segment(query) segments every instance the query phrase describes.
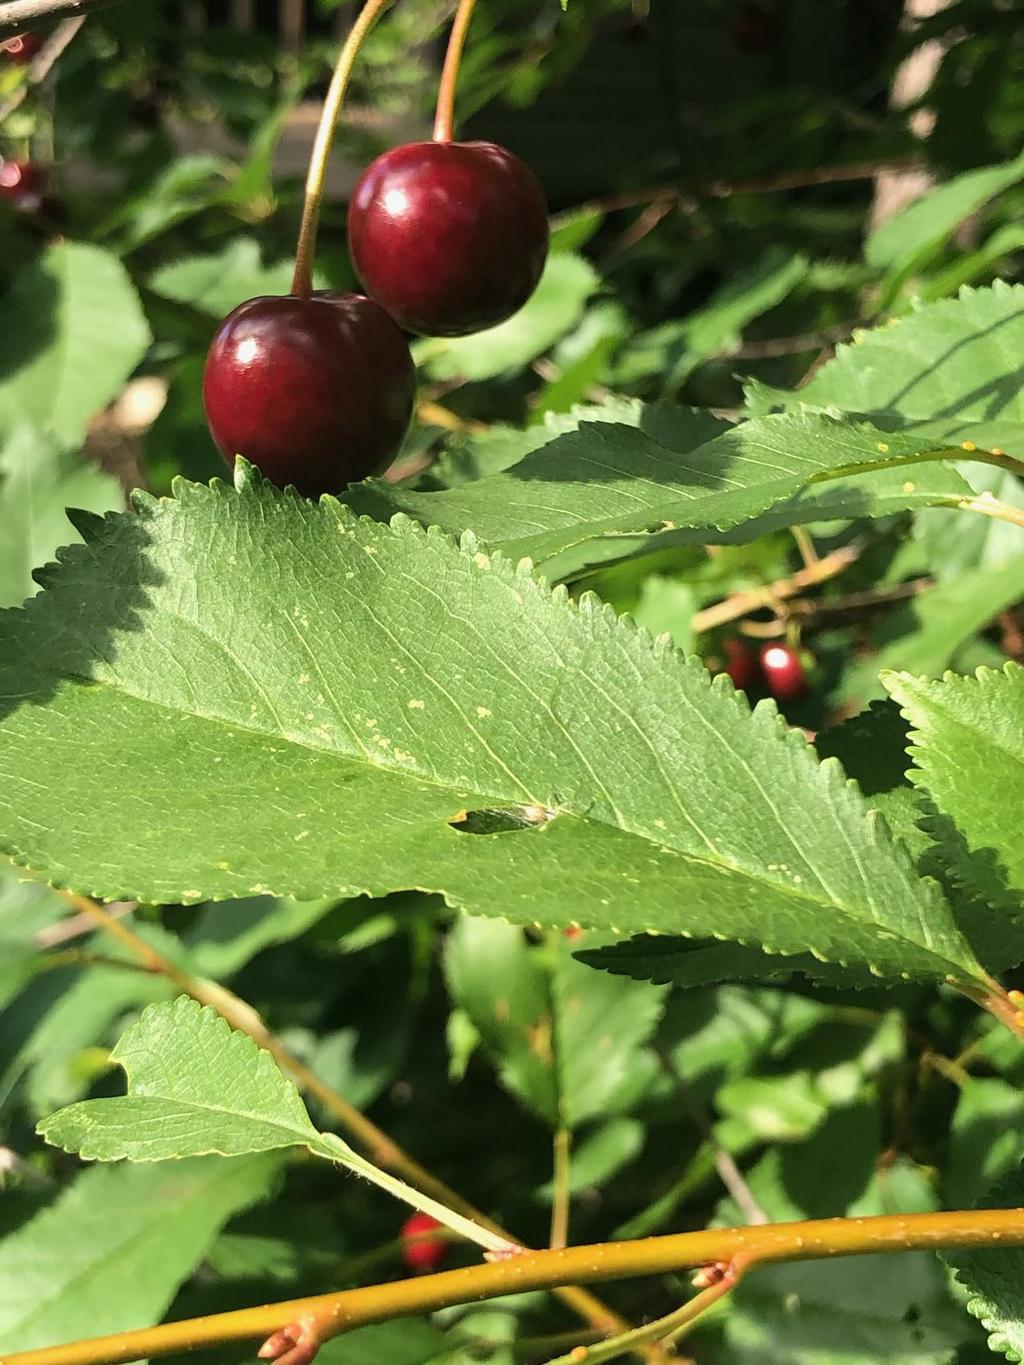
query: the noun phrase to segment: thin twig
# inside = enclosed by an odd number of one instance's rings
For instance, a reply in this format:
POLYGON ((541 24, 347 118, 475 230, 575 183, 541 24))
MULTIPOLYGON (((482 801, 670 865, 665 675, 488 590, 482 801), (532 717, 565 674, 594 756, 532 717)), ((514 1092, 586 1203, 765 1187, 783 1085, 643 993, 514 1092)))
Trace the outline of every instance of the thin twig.
POLYGON ((863 542, 856 541, 820 558, 816 563, 763 587, 735 594, 714 605, 694 614, 690 626, 696 635, 793 596, 807 588, 824 582, 840 574, 858 559, 864 548, 863 542))
POLYGON ((811 535, 803 525, 793 525, 789 529, 805 569, 820 563, 820 557, 811 535))
POLYGON ((571 1133, 563 1127, 555 1132, 553 1138, 553 1196, 549 1246, 554 1249, 566 1247, 568 1241, 571 1159, 571 1133))
POLYGON ((670 1055, 660 1048, 655 1048, 656 1054, 663 1071, 675 1089, 677 1097, 710 1148, 715 1167, 721 1181, 743 1215, 753 1225, 762 1225, 769 1222, 768 1216, 756 1198, 731 1155, 716 1139, 709 1116, 699 1104, 676 1067, 670 1055))
POLYGON ((822 329, 818 331, 786 337, 768 339, 743 343, 720 353, 719 358, 726 359, 754 360, 775 358, 802 353, 806 351, 833 347, 836 343, 849 339, 859 324, 856 320, 822 329))
MULTIPOLYGON (((35 935, 34 942, 39 948, 51 948, 96 931, 98 927, 95 915, 90 912, 79 912, 55 924, 41 930, 35 935)), ((103 908, 111 919, 120 919, 132 913, 138 907, 135 901, 112 902, 103 908)))
POLYGON ((83 16, 119 2, 119 0, 10 0, 0 4, 0 37, 25 31, 42 22, 51 21, 57 18, 83 16))
MULTIPOLYGON (((417 1162, 376 1125, 293 1056, 264 1024, 255 1010, 224 987, 191 976, 162 955, 120 919, 112 917, 104 907, 84 897, 63 893, 78 911, 89 916, 134 953, 152 971, 164 975, 184 993, 204 1005, 212 1006, 231 1026, 245 1032, 274 1057, 280 1066, 305 1091, 313 1095, 347 1132, 357 1140, 375 1164, 392 1171, 439 1202, 506 1239, 518 1240, 417 1162)), ((572 1285, 555 1290, 558 1297, 591 1326, 606 1336, 628 1329, 629 1323, 589 1292, 572 1285)))
POLYGON ((644 191, 611 195, 589 200, 571 210, 572 216, 584 212, 611 212, 646 206, 657 202, 684 203, 688 200, 708 198, 726 198, 745 193, 772 193, 829 184, 872 179, 883 170, 905 171, 922 168, 925 163, 918 157, 853 163, 844 166, 822 167, 780 173, 773 176, 752 178, 744 180, 703 182, 692 185, 664 186, 644 191))
POLYGON ((582 1352, 572 1351, 549 1362, 548 1365, 599 1365, 617 1358, 641 1345, 654 1341, 668 1344, 676 1341, 719 1299, 733 1289, 742 1272, 734 1266, 730 1266, 684 1305, 672 1313, 582 1352))
POLYGON ((22 83, 0 108, 0 125, 24 102, 32 87, 44 81, 59 58, 85 22, 87 17, 83 15, 78 17, 64 20, 48 38, 28 66, 22 83))
POLYGON ((832 624, 837 617, 856 616, 864 612, 873 610, 911 599, 934 585, 934 579, 928 575, 887 587, 851 593, 835 599, 809 599, 799 602, 791 601, 788 608, 793 614, 808 617, 826 617, 832 624))
POLYGON ((867 1254, 1024 1246, 1024 1208, 1012 1208, 829 1219, 770 1224, 760 1227, 715 1228, 642 1239, 523 1253, 512 1258, 425 1276, 176 1322, 65 1345, 3 1356, 0 1365, 114 1365, 232 1343, 257 1341, 301 1323, 321 1341, 364 1325, 540 1289, 670 1273, 702 1267, 741 1266, 747 1274, 759 1266, 867 1254))

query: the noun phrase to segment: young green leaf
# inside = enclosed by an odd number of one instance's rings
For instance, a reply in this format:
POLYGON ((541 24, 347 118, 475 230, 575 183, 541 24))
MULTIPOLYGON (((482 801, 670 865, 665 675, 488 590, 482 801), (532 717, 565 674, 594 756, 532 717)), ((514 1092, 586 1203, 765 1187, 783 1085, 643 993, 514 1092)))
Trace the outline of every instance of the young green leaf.
POLYGON ((978 965, 934 886, 923 881, 834 763, 820 765, 801 734, 788 730, 769 703, 750 713, 744 698, 588 597, 577 605, 518 568, 403 521, 390 528, 358 518, 330 499, 314 507, 243 472, 240 491, 180 484, 175 502, 140 501, 140 514, 88 525, 88 547, 67 550, 45 593, 0 618, 0 848, 83 891, 162 902, 258 895, 376 895, 413 886, 442 893, 463 909, 515 921, 720 937, 872 968, 882 974, 985 983, 978 965))
POLYGON ((0 1010, 32 977, 42 951, 35 936, 67 915, 67 903, 48 887, 27 879, 24 870, 0 856, 0 1010))
POLYGON ((85 1169, 53 1204, 0 1243, 0 1352, 24 1351, 54 1343, 144 1327, 158 1321, 182 1281, 199 1261, 222 1225, 236 1212, 267 1196, 280 1166, 280 1158, 268 1154, 220 1160, 197 1159, 144 1166, 85 1169))
POLYGON ((243 1032, 233 1029, 215 1012, 184 996, 174 1002, 148 1007, 115 1046, 110 1057, 124 1068, 129 1086, 125 1097, 81 1101, 40 1122, 37 1130, 48 1141, 88 1160, 156 1161, 211 1154, 234 1156, 301 1145, 317 1151, 320 1138, 293 1083, 283 1076, 272 1057, 243 1032))
POLYGON ((110 1056, 124 1068, 128 1083, 125 1097, 79 1101, 38 1124, 36 1129, 48 1141, 88 1160, 146 1162, 212 1154, 232 1157, 301 1145, 315 1155, 345 1166, 417 1208, 425 1210, 470 1239, 497 1251, 509 1244, 372 1165, 335 1135, 316 1130, 293 1083, 280 1072, 274 1059, 245 1032, 234 1030, 211 1008, 183 996, 171 1003, 150 1005, 122 1037, 110 1056))
POLYGON ((150 337, 138 295, 125 269, 116 256, 94 245, 66 242, 50 247, 38 264, 18 272, 10 290, 0 301, 0 433, 9 434, 16 422, 28 420, 70 447, 82 438, 89 419, 114 398, 146 350, 150 337))
POLYGON ((932 189, 874 230, 865 242, 865 255, 870 265, 887 270, 894 284, 925 261, 953 232, 967 218, 995 195, 1024 178, 1024 153, 1008 162, 972 169, 932 189))
POLYGON ((643 1064, 643 1048, 660 1018, 662 992, 654 988, 591 973, 572 959, 569 942, 559 935, 543 945, 529 945, 518 927, 497 921, 464 917, 447 939, 445 967, 453 1002, 467 1013, 496 1063, 504 1083, 553 1128, 574 1129, 587 1120, 613 1112, 643 1064), (495 982, 499 982, 499 1000, 495 1003, 495 982))
MULTIPOLYGON (((219 319, 245 300, 260 295, 288 293, 293 266, 285 260, 268 266, 262 263, 258 241, 248 237, 231 238, 222 251, 173 261, 160 267, 148 280, 149 287, 158 294, 208 313, 219 319)), ((316 287, 325 287, 321 279, 316 287)))
POLYGON ((1003 611, 1024 598, 1024 554, 1020 553, 996 565, 968 570, 922 591, 916 598, 891 614, 885 625, 886 641, 879 652, 861 667, 852 669, 844 689, 848 695, 863 697, 881 688, 875 681, 882 671, 902 671, 916 676, 938 677, 952 662, 957 650, 1003 611))
POLYGON ((931 794, 940 810, 951 818, 965 838, 972 854, 997 857, 1011 885, 1019 892, 1024 890, 1024 844, 1020 837, 1018 814, 1024 799, 1024 668, 1008 662, 1002 671, 979 669, 976 679, 948 674, 940 681, 916 679, 906 674, 887 674, 883 680, 912 726, 913 780, 931 794))

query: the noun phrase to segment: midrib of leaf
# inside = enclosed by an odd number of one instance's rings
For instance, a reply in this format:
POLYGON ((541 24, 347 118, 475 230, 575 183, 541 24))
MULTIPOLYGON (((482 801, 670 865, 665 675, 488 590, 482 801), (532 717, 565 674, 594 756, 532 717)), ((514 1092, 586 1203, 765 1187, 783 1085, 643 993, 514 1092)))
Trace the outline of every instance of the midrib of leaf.
POLYGON ((981 448, 968 451, 962 447, 949 447, 914 455, 897 456, 892 459, 849 464, 815 474, 806 480, 807 487, 868 473, 920 464, 947 461, 964 461, 989 464, 1004 471, 1007 467, 1007 460, 981 448))
MULTIPOLYGON (((755 885, 764 886, 776 894, 783 889, 792 900, 831 914, 838 912, 856 927, 865 927, 865 919, 832 891, 825 898, 816 896, 802 886, 798 887, 789 882, 778 882, 752 868, 733 863, 724 857, 715 859, 662 844, 643 828, 631 826, 620 820, 617 826, 622 832, 643 840, 663 853, 679 859, 683 864, 707 867, 718 874, 743 879, 755 885)), ((401 777, 413 778, 446 794, 451 794, 453 789, 431 773, 420 768, 383 761, 375 763, 354 753, 306 742, 278 731, 263 729, 202 711, 178 711, 123 687, 117 687, 106 681, 98 684, 93 680, 81 679, 84 685, 106 687, 143 705, 162 711, 185 715, 241 733, 274 739, 322 756, 343 758, 351 762, 364 762, 367 767, 401 777)), ((870 923, 896 938, 935 954, 941 961, 946 962, 941 950, 934 949, 926 920, 919 921, 924 940, 915 940, 898 931, 890 924, 873 916, 870 923)), ((730 750, 744 766, 780 821, 780 826, 798 854, 810 862, 794 839, 788 825, 781 820, 775 806, 748 763, 729 745, 730 750)), ((480 790, 475 794, 482 808, 492 802, 511 804, 507 792, 496 790, 480 790)), ((592 819, 584 812, 565 805, 561 811, 583 821, 592 819)), ((762 945, 755 938, 730 934, 730 939, 756 947, 762 945)), ((713 844, 691 818, 687 817, 691 825, 714 850, 713 844)), ((688 937, 684 930, 678 930, 682 937, 688 937)), ((600 826, 611 822, 596 821, 600 826)), ((527 803, 533 802, 527 794, 527 803)), ((818 956, 812 948, 812 956, 818 956)))
POLYGON ((250 1121, 262 1128, 280 1132, 288 1136, 288 1146, 302 1145, 313 1147, 320 1135, 314 1129, 304 1130, 287 1127, 279 1122, 239 1108, 228 1108, 224 1106, 192 1099, 184 1099, 160 1093, 136 1093, 126 1096, 131 1101, 142 1104, 151 1099, 178 1106, 184 1111, 191 1110, 226 1116, 234 1120, 250 1121))
MULTIPOLYGON (((147 698, 127 688, 115 687, 109 682, 104 681, 97 685, 107 688, 155 710, 192 717, 200 721, 213 723, 242 734, 252 734, 261 738, 272 738, 327 758, 342 758, 353 763, 364 762, 367 767, 408 778, 414 778, 423 785, 432 786, 440 792, 451 793, 455 790, 421 767, 409 767, 404 764, 383 762, 377 763, 370 762, 369 756, 361 757, 355 753, 306 742, 292 736, 286 736, 278 730, 260 729, 256 726, 248 726, 239 721, 203 711, 182 711, 147 698)), ((837 909, 855 924, 864 925, 863 916, 859 916, 831 890, 825 899, 788 883, 775 882, 760 872, 731 862, 722 857, 700 857, 700 853, 693 853, 661 843, 647 831, 620 821, 616 827, 632 837, 642 839, 658 850, 689 864, 697 864, 724 875, 739 876, 758 886, 766 886, 775 892, 784 888, 792 899, 817 908, 830 910, 837 909)), ((728 745, 729 749, 743 765, 780 822, 780 827, 799 856, 810 863, 811 861, 796 842, 788 825, 782 822, 780 814, 748 762, 740 756, 732 745, 728 745)), ((486 785, 481 783, 477 794, 483 808, 490 801, 507 805, 514 804, 506 791, 486 789, 486 785)), ((709 848, 717 852, 713 843, 694 819, 685 812, 693 830, 704 839, 709 848)), ((585 812, 566 805, 559 810, 580 820, 591 819, 585 812)), ((892 926, 876 919, 871 922, 893 932, 892 926)), ((89 687, 97 687, 96 682, 83 677, 82 682, 89 687)), ((523 788, 527 803, 532 803, 532 797, 523 788)), ((929 939, 923 946, 932 949, 929 939)), ((604 820, 597 820, 597 824, 609 824, 604 820)), ((921 925, 927 936, 927 924, 921 925)), ((699 717, 706 723, 707 717, 699 717)), ((904 939, 908 942, 916 942, 911 939, 904 939)), ((896 935, 901 939, 906 935, 896 935)), ((736 942, 746 942, 743 938, 736 942)), ((168 1096, 159 1096, 164 1100, 168 1096)))

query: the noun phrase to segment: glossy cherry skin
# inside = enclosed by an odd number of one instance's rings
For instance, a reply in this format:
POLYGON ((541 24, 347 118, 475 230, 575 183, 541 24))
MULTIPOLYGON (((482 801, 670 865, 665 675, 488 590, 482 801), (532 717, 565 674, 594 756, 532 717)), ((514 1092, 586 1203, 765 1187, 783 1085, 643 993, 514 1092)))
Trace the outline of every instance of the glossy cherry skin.
POLYGON ((349 211, 349 245, 354 266, 365 289, 406 330, 425 335, 452 336, 468 334, 494 326, 517 311, 534 291, 546 261, 549 234, 547 208, 543 192, 532 171, 510 151, 489 142, 421 142, 399 146, 377 158, 365 171, 354 192, 349 211))
POLYGON ((28 64, 40 50, 42 46, 42 38, 34 32, 25 32, 7 40, 3 47, 3 56, 20 65, 28 64))
POLYGON ((20 209, 34 209, 39 207, 46 178, 46 173, 32 162, 0 159, 0 197, 10 200, 20 209))
POLYGON ((807 693, 807 681, 803 666, 797 653, 787 644, 771 643, 763 646, 760 652, 760 666, 770 693, 777 701, 786 702, 798 700, 807 693))
POLYGON ((734 637, 725 639, 723 646, 726 661, 723 671, 727 673, 736 688, 749 693, 760 680, 760 668, 758 657, 750 647, 741 640, 734 637))
POLYGON ((215 442, 229 464, 241 454, 279 487, 291 484, 308 497, 337 491, 369 475, 383 472, 397 453, 410 422, 415 394, 415 372, 407 343, 399 328, 378 305, 361 295, 323 292, 302 300, 294 296, 258 297, 241 304, 222 321, 210 346, 205 367, 203 393, 207 419, 215 442))
POLYGON ((442 1235, 432 1235, 443 1226, 434 1218, 425 1212, 415 1212, 403 1223, 400 1233, 402 1257, 408 1268, 418 1271, 432 1271, 443 1260, 448 1249, 448 1239, 442 1235))

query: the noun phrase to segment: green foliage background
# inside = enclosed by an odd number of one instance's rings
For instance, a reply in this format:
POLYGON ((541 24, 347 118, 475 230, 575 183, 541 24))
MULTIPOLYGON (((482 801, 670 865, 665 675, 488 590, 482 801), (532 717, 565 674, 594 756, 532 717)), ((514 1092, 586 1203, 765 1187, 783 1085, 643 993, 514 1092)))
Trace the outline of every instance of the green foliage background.
MULTIPOLYGON (((248 1000, 293 1054, 446 1180, 532 1243, 545 1243, 553 1196, 552 1135, 571 1133, 571 1239, 583 1242, 747 1220, 752 1201, 770 1220, 1020 1203, 1021 1042, 965 997, 1024 983, 1024 867, 1018 830, 1024 790, 1024 529, 963 506, 1024 508, 1012 457, 1024 461, 1020 3, 959 0, 911 31, 888 0, 671 1, 481 0, 459 94, 465 132, 506 142, 536 165, 553 207, 553 252, 539 291, 519 315, 481 337, 416 343, 423 405, 396 472, 313 507, 239 467, 232 487, 205 430, 199 393, 203 354, 220 316, 247 296, 287 290, 302 176, 286 159, 296 105, 322 92, 349 7, 312 6, 308 41, 287 53, 271 30, 183 29, 175 6, 134 0, 90 19, 51 75, 0 126, 0 154, 54 161, 41 207, 0 209, 0 853, 0 1352, 399 1276, 400 1206, 372 1184, 340 1177, 327 1114, 221 1044, 113 939, 53 940, 68 905, 54 888, 138 901, 137 932, 175 964, 248 1000), (710 679, 736 632, 788 639, 805 652, 811 689, 784 712, 710 679), (888 97, 899 64, 935 39, 943 45, 921 125, 888 97), (927 170, 924 194, 883 223, 872 217, 878 174, 927 170), (228 1092, 252 1125, 205 1129, 192 1110, 228 1092), (122 408, 143 380, 166 398, 155 419, 133 426, 122 408), (160 1104, 158 1142, 143 1151, 136 1137, 145 1104, 160 1104), (723 1152, 743 1171, 740 1203, 720 1179, 723 1152), (812 568, 792 602, 764 589, 812 568), (753 594, 733 621, 708 611, 738 593, 753 594), (155 1036, 162 1074, 138 1065, 155 1036)), ((935 1259, 917 1255, 779 1268, 754 1275, 692 1338, 693 1359, 715 1365, 977 1365, 993 1348, 1020 1359, 1020 1252, 935 1259)), ((336 155, 349 170, 426 125, 446 4, 402 0, 368 43, 336 155)), ((362 1330, 324 1349, 323 1360, 541 1362, 571 1321, 544 1295, 362 1330)), ((608 1301, 634 1321, 671 1310, 688 1286, 669 1278, 607 1288, 608 1301)), ((341 194, 327 206, 317 270, 324 285, 352 287, 341 194)), ((25 76, 0 69, 0 104, 25 76)))

